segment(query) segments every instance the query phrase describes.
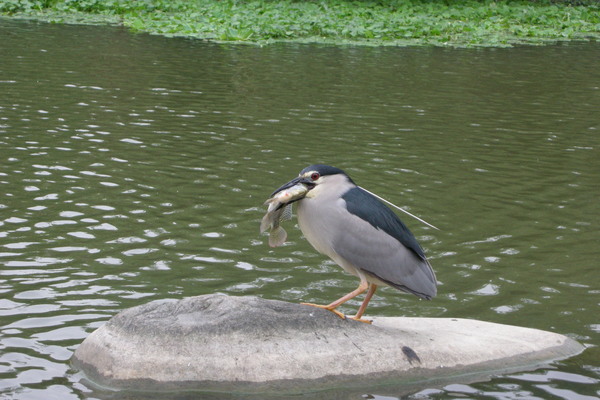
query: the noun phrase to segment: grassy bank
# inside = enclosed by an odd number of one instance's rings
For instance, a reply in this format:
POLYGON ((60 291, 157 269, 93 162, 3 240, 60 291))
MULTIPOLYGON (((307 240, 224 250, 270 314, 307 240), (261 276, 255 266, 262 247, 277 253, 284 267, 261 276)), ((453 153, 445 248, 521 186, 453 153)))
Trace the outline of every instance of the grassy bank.
POLYGON ((383 0, 379 1, 309 0, 212 0, 152 0, 136 1, 114 0, 0 0, 0 14, 20 18, 30 18, 53 22, 74 23, 100 23, 121 24, 135 31, 167 35, 185 36, 220 41, 246 41, 260 43, 269 43, 275 41, 303 41, 308 42, 407 45, 427 44, 445 46, 505 46, 521 43, 539 44, 557 40, 600 39, 600 4, 594 0, 579 0, 556 2, 549 0, 501 0, 497 1, 453 0, 383 0))

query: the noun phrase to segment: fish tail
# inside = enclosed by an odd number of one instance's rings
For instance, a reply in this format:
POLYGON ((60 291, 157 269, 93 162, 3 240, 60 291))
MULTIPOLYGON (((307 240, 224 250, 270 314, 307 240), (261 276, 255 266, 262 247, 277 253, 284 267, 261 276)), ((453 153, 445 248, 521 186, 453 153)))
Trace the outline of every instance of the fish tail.
POLYGON ((285 241, 287 237, 287 233, 286 232, 283 228, 279 226, 271 231, 269 237, 269 245, 272 247, 278 247, 282 245, 285 241))
POLYGON ((271 224, 272 223, 271 216, 271 215, 267 213, 262 219, 260 227, 260 231, 261 233, 267 230, 271 224))

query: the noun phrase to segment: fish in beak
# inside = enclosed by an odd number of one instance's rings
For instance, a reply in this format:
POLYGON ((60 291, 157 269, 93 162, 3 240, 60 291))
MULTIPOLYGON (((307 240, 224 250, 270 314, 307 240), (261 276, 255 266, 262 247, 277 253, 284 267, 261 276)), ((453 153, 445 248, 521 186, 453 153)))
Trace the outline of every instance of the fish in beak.
POLYGON ((280 225, 281 222, 292 219, 292 203, 305 197, 308 192, 314 187, 313 183, 304 178, 299 177, 283 185, 272 193, 265 203, 269 205, 267 211, 261 222, 260 233, 270 229, 269 244, 272 247, 277 247, 283 244, 287 237, 287 233, 280 225))
POLYGON ((275 202, 281 203, 281 206, 303 199, 309 191, 315 187, 315 183, 312 181, 304 177, 298 177, 288 182, 275 190, 265 204, 270 203, 271 204, 275 202))

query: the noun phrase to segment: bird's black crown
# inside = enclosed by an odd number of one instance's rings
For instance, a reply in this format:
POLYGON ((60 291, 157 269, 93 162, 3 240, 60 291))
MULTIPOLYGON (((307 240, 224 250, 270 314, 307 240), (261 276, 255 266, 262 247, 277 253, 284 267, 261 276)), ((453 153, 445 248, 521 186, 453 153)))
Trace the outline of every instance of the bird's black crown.
POLYGON ((300 176, 308 172, 315 171, 319 173, 322 176, 341 174, 348 176, 344 171, 338 168, 322 164, 313 164, 303 169, 300 173, 300 176))

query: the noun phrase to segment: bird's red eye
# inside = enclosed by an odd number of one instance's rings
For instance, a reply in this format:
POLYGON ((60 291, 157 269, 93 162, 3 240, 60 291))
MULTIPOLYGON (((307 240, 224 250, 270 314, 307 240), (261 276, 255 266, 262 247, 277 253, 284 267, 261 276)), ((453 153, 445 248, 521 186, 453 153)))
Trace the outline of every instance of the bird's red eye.
POLYGON ((320 174, 316 172, 315 172, 311 174, 311 180, 315 181, 319 179, 320 178, 320 174))

